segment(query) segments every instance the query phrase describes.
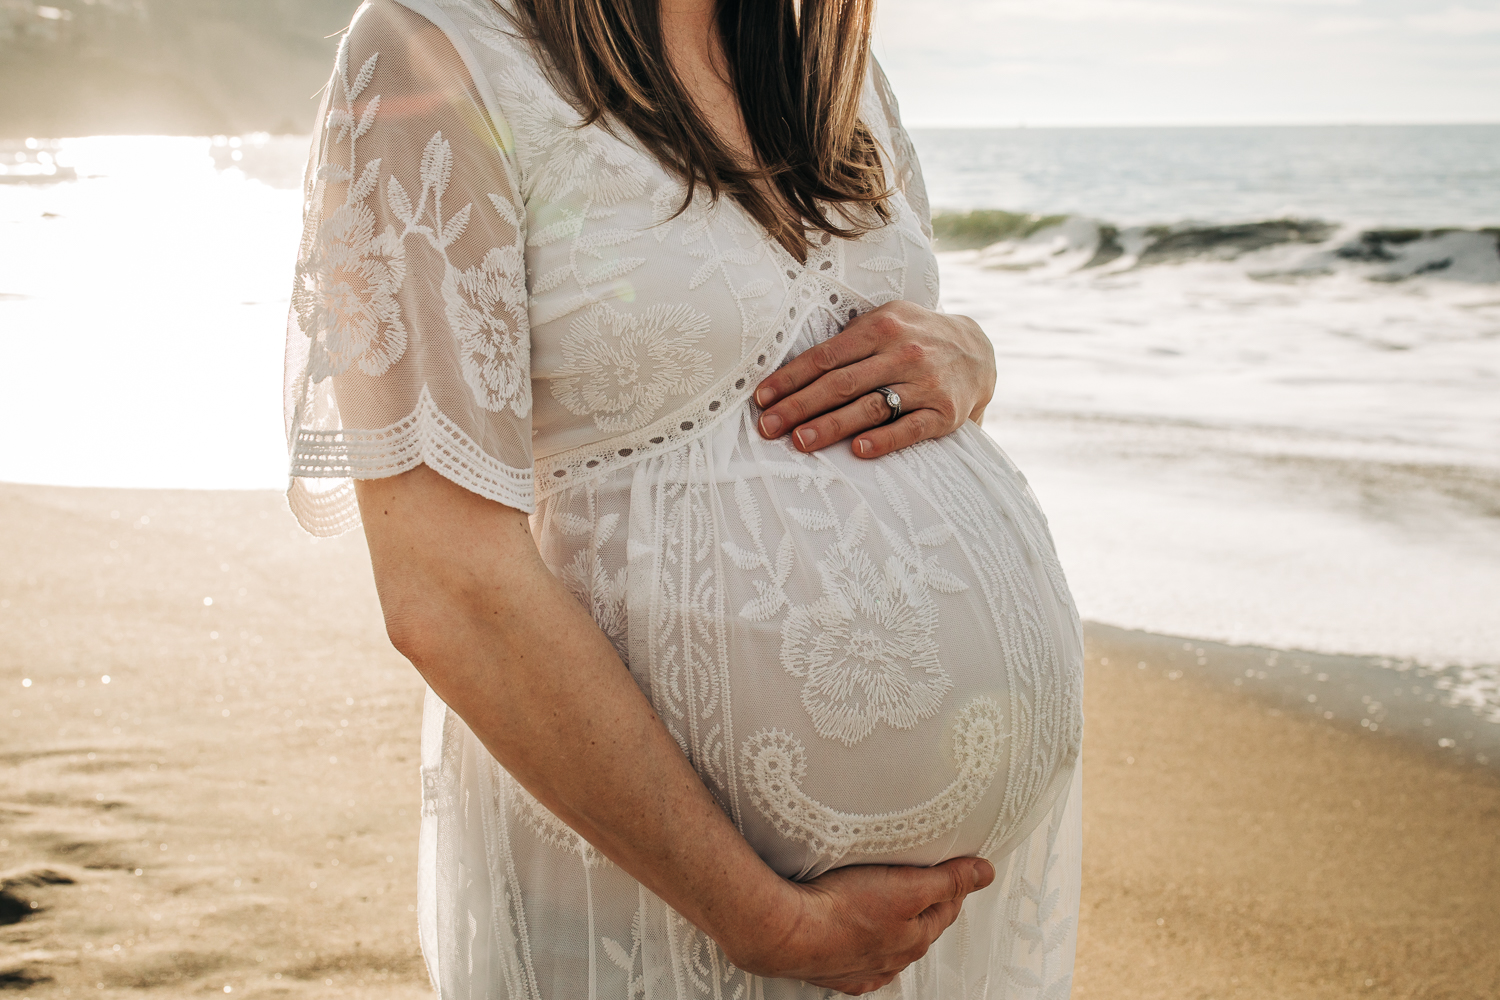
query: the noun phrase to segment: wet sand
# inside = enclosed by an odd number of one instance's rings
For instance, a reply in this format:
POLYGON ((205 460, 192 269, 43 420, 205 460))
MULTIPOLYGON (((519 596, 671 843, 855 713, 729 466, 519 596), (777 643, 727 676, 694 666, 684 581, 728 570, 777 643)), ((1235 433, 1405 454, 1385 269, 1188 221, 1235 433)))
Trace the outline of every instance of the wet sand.
POLYGON ((1430 740, 1370 733, 1356 713, 1330 722, 1274 690, 1249 693, 1230 679, 1253 665, 1260 651, 1222 651, 1223 671, 1190 670, 1200 647, 1211 665, 1215 647, 1099 628, 1091 629, 1086 693, 1084 886, 1074 997, 1080 1000, 1397 997, 1487 1000, 1500 992, 1500 774, 1430 740))
MULTIPOLYGON (((360 536, 316 541, 299 532, 274 493, 86 490, 0 485, 0 991, 15 997, 194 995, 413 997, 429 995, 414 928, 419 678, 385 641, 360 536)), ((1082 999, 1500 997, 1500 773, 1477 762, 1488 728, 1464 744, 1462 714, 1433 722, 1453 729, 1453 746, 1386 720, 1371 733, 1355 689, 1330 721, 1306 702, 1301 685, 1346 667, 1355 688, 1384 678, 1369 664, 1272 654, 1090 626, 1085 763, 1086 853, 1075 997, 1082 999)))

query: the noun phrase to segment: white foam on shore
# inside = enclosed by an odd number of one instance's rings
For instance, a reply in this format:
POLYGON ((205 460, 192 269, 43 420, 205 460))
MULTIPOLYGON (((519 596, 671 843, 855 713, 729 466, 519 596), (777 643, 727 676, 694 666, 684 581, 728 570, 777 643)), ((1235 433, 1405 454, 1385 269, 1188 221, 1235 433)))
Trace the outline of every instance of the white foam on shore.
POLYGON ((1172 454, 1152 428, 999 417, 988 428, 1026 472, 1046 511, 1079 608, 1087 619, 1143 630, 1273 647, 1406 658, 1425 664, 1495 664, 1500 643, 1500 527, 1449 499, 1403 482, 1383 497, 1368 495, 1381 484, 1340 469, 1318 477, 1309 463, 1287 463, 1231 450, 1172 454))

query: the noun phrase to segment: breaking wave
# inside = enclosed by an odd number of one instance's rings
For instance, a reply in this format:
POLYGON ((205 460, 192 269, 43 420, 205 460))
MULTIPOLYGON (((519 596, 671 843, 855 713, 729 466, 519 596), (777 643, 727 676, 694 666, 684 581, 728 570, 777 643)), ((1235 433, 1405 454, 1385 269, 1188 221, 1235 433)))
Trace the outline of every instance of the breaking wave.
POLYGON ((1251 277, 1267 280, 1309 278, 1350 270, 1372 282, 1391 283, 1425 276, 1474 284, 1500 283, 1500 229, 1363 229, 1320 220, 1280 219, 1234 224, 1205 225, 1190 223, 1121 227, 1082 216, 1038 216, 996 211, 939 214, 932 220, 939 250, 976 250, 982 266, 1003 270, 1068 272, 1095 269, 1110 273, 1157 265, 1207 261, 1243 261, 1251 277))

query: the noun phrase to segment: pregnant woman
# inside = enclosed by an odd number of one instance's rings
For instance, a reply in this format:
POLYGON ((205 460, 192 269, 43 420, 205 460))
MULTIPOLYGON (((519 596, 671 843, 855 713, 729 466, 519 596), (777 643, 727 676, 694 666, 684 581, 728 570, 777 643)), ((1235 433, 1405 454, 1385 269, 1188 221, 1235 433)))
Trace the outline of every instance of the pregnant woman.
POLYGON ((286 359, 292 509, 307 529, 329 535, 363 523, 389 636, 430 685, 423 719, 419 922, 423 952, 441 997, 575 1000, 815 998, 836 991, 908 998, 1067 997, 1072 968, 1079 871, 1081 644, 1078 620, 1041 514, 1021 475, 976 425, 994 385, 993 351, 971 320, 942 314, 922 177, 884 76, 869 55, 870 0, 369 0, 342 41, 310 169, 286 359))

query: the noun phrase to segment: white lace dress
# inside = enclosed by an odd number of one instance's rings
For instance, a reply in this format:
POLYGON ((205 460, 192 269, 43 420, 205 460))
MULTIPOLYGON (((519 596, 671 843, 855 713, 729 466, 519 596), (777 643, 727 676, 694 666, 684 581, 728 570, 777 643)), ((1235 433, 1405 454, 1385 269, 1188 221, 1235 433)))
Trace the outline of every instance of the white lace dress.
MULTIPOLYGON (((775 871, 799 879, 858 862, 923 864, 981 853, 1000 871, 928 953, 879 995, 912 999, 1067 996, 1073 961, 1080 852, 1081 641, 1078 621, 1043 518, 1020 473, 976 426, 867 462, 838 445, 811 456, 757 436, 751 392, 763 376, 862 312, 899 298, 935 308, 939 288, 920 173, 882 74, 872 67, 862 113, 884 148, 896 194, 891 223, 855 241, 821 237, 801 264, 730 201, 700 196, 679 215, 685 188, 631 137, 579 119, 492 0, 375 0, 362 8, 340 50, 309 178, 287 351, 286 411, 292 464, 291 507, 308 530, 330 535, 358 524, 350 479, 390 476, 423 463, 473 492, 530 513, 542 555, 606 633, 725 812, 775 871)), ((420 930, 433 982, 444 998, 633 1000, 637 998, 812 998, 825 990, 737 971, 713 942, 562 824, 500 768, 454 713, 429 693, 423 726, 420 930)))

